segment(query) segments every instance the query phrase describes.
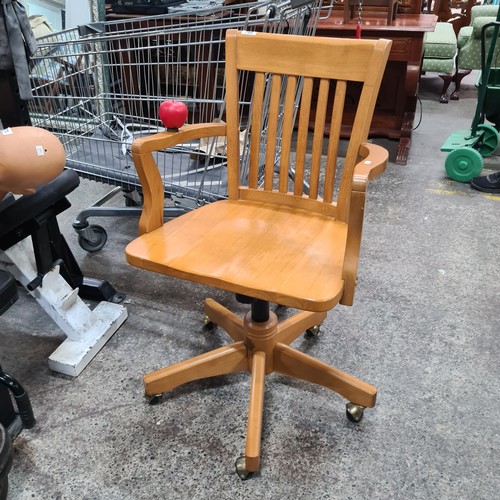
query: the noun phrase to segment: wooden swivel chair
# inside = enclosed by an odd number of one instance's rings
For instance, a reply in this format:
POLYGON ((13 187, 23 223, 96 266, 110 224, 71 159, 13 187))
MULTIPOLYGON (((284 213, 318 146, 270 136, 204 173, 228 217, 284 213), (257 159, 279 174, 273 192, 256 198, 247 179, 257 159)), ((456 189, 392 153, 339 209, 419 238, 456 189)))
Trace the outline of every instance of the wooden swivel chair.
POLYGON ((348 416, 353 420, 360 420, 364 407, 374 407, 376 388, 291 347, 290 343, 308 328, 322 323, 329 309, 340 303, 351 306, 355 289, 367 184, 369 180, 384 171, 387 161, 387 150, 366 142, 375 103, 390 48, 391 41, 353 40, 239 32, 229 29, 226 38, 226 123, 186 125, 176 132, 164 132, 136 140, 131 148, 144 193, 144 206, 139 225, 140 236, 126 247, 126 256, 129 263, 140 268, 223 289, 247 297, 252 310, 242 319, 211 299, 205 300, 205 312, 212 321, 226 330, 234 342, 210 352, 148 374, 144 378, 146 395, 152 396, 166 392, 190 381, 247 370, 252 374, 245 455, 236 461, 237 474, 243 479, 259 468, 265 375, 275 372, 318 384, 336 391, 348 400, 348 416), (207 136, 227 136, 228 199, 206 205, 163 224, 164 193, 161 178, 151 152, 207 136), (252 101, 249 175, 242 176, 240 170, 238 81, 239 72, 254 72, 254 92, 252 101), (362 88, 353 128, 341 174, 337 173, 339 137, 348 80, 362 88), (302 310, 298 314, 279 323, 269 306, 270 302, 302 310), (301 77, 303 86, 298 115, 298 123, 294 123, 294 102, 301 77), (325 128, 329 126, 326 166, 321 163, 325 128), (263 109, 269 109, 268 133, 262 133, 263 109), (308 141, 308 128, 313 112, 315 116, 312 141, 308 141), (335 97, 330 120, 326 105, 331 95, 335 97), (274 161, 277 143, 281 148, 280 161, 274 161), (292 140, 294 125, 298 127, 296 141, 292 140), (294 167, 293 181, 289 177, 291 163, 294 167), (278 126, 281 111, 282 127, 278 126), (310 157, 310 169, 305 165, 310 157))

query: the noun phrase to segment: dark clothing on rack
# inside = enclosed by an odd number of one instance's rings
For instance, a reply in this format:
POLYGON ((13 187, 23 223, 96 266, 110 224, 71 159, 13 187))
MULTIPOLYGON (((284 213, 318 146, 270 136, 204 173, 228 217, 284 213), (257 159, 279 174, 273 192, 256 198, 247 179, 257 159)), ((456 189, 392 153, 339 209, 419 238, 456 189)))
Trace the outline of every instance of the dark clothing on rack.
POLYGON ((29 57, 33 55, 37 47, 36 39, 31 28, 27 14, 23 5, 16 0, 0 0, 0 70, 10 70, 14 69, 16 75, 19 88, 19 95, 22 100, 29 100, 33 98, 30 84, 28 63, 29 57))

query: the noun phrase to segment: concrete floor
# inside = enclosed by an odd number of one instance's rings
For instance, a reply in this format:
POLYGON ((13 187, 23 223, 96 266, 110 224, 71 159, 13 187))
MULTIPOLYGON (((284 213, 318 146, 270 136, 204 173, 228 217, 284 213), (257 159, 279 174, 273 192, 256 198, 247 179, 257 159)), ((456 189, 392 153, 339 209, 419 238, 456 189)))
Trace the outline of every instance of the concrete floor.
MULTIPOLYGON (((38 305, 21 290, 21 298, 1 319, 1 365, 27 387, 38 420, 35 429, 23 431, 15 441, 15 462, 9 477, 11 500, 138 499, 405 499, 498 499, 500 447, 500 389, 498 308, 500 295, 499 235, 500 196, 485 195, 445 178, 441 145, 451 131, 469 128, 477 100, 473 86, 466 88, 460 101, 442 105, 437 102, 440 80, 434 75, 424 76, 421 87, 422 121, 414 133, 408 166, 389 165, 387 172, 370 186, 355 306, 331 310, 318 339, 298 338, 295 346, 373 384, 379 388, 378 403, 357 426, 345 419, 344 399, 328 390, 275 375, 267 379, 261 471, 245 483, 235 474, 234 461, 244 450, 249 379, 246 373, 194 383, 173 391, 157 407, 145 403, 141 378, 147 372, 215 348, 227 340, 223 331, 207 332, 202 329, 202 300, 209 294, 237 312, 245 310, 228 294, 138 270, 125 263, 124 246, 136 235, 136 220, 129 218, 95 220, 108 229, 109 241, 102 251, 89 255, 80 249, 70 224, 76 214, 108 189, 104 185, 86 181, 69 197, 74 206, 60 217, 61 227, 86 275, 106 279, 126 293, 129 318, 76 380, 48 371, 47 358, 64 337, 38 305)), ((499 169, 498 156, 487 157, 486 168, 499 169)), ((380 140, 389 149, 394 159, 395 143, 380 140)))

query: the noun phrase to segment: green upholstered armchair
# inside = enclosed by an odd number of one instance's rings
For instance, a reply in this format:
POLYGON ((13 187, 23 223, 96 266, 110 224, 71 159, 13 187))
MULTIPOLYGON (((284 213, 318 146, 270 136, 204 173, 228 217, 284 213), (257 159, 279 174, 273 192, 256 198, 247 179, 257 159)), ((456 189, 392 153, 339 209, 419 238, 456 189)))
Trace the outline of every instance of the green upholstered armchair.
MULTIPOLYGON (((456 66, 457 70, 454 77, 455 83, 455 90, 451 95, 451 99, 458 100, 459 98, 460 85, 463 78, 473 70, 481 70, 481 31, 483 26, 488 23, 496 21, 499 5, 478 5, 471 8, 471 22, 469 26, 462 27, 459 32, 457 40, 457 45, 458 49, 456 66)), ((500 67, 500 43, 497 41, 494 55, 492 63, 492 67, 500 67)), ((486 52, 490 46, 493 28, 489 28, 486 32, 486 52)))
POLYGON ((424 38, 424 51, 422 63, 422 73, 431 72, 437 72, 443 80, 443 86, 439 101, 442 103, 448 103, 449 99, 447 92, 449 86, 452 80, 454 64, 457 48, 457 39, 452 24, 445 22, 437 22, 434 31, 425 33, 424 38))

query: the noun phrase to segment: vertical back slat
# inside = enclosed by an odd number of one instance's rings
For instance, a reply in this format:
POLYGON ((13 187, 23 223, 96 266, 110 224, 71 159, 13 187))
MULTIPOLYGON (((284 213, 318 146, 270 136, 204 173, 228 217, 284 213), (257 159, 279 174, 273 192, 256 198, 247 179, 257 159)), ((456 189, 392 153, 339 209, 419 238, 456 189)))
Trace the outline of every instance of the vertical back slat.
POLYGON ((308 129, 312 95, 313 85, 313 78, 305 77, 300 107, 299 121, 297 139, 295 173, 294 186, 294 194, 299 196, 303 194, 304 173, 305 161, 305 157, 307 149, 308 129))
POLYGON ((297 78, 294 76, 288 76, 286 84, 285 104, 283 122, 282 143, 281 141, 282 151, 280 161, 279 191, 285 194, 288 190, 288 178, 290 166, 290 155, 295 113, 295 101, 297 86, 297 78))
MULTIPOLYGON (((229 29, 226 35, 226 47, 230 38, 238 38, 238 45, 235 51, 226 52, 226 61, 233 62, 229 56, 237 58, 236 69, 255 75, 250 117, 251 129, 248 151, 248 189, 238 189, 238 195, 246 199, 271 200, 315 208, 321 212, 334 214, 338 220, 345 221, 349 209, 354 167, 366 150, 359 147, 367 138, 374 107, 383 73, 383 64, 387 61, 390 45, 387 41, 352 41, 332 39, 299 39, 283 36, 283 41, 266 34, 251 37, 229 29), (362 87, 341 176, 337 172, 339 145, 349 83, 362 87), (325 130, 329 126, 326 166, 322 160, 325 143, 325 130), (298 119, 295 124, 299 83, 301 83, 298 119), (326 122, 332 93, 334 95, 331 118, 326 122), (293 193, 289 193, 290 174, 293 174, 293 193), (275 161, 279 161, 279 179, 276 179, 275 161), (295 144, 295 164, 290 165, 295 144), (311 138, 309 126, 315 127, 311 138), (287 193, 294 196, 285 201, 287 193), (310 175, 305 175, 310 163, 310 175), (276 187, 278 192, 268 192, 276 187), (309 120, 314 112, 314 121, 309 120), (335 183, 339 183, 338 194, 335 183)), ((236 124, 228 122, 228 144, 236 124)), ((232 158, 237 149, 232 143, 232 158)))
POLYGON ((282 79, 281 75, 273 75, 271 85, 271 93, 269 105, 268 116, 269 117, 267 131, 265 169, 264 190, 273 190, 274 166, 276 154, 276 144, 278 123, 280 98, 281 92, 281 85, 282 79))
POLYGON ((263 107, 263 102, 265 83, 265 75, 262 73, 256 73, 255 77, 253 97, 252 100, 252 110, 250 142, 250 151, 249 174, 248 186, 251 188, 258 188, 259 159, 260 153, 261 136, 260 132, 261 130, 263 107))
POLYGON ((237 199, 239 195, 240 179, 240 153, 239 130, 240 115, 239 104, 239 82, 238 73, 236 65, 236 38, 228 35, 226 43, 226 108, 227 138, 227 147, 228 167, 227 171, 228 179, 228 197, 231 199, 237 199))
POLYGON ((317 100, 315 120, 313 136, 312 151, 310 174, 310 182, 309 197, 317 200, 319 187, 320 166, 324 133, 327 104, 328 100, 329 84, 329 80, 321 79, 320 82, 317 100))
POLYGON ((335 179, 338 156, 338 148, 340 137, 342 120, 344 108, 347 85, 346 81, 337 81, 335 90, 334 105, 332 111, 329 134, 329 138, 325 174, 325 183, 323 197, 324 202, 329 203, 333 202, 333 195, 335 184, 335 179))

